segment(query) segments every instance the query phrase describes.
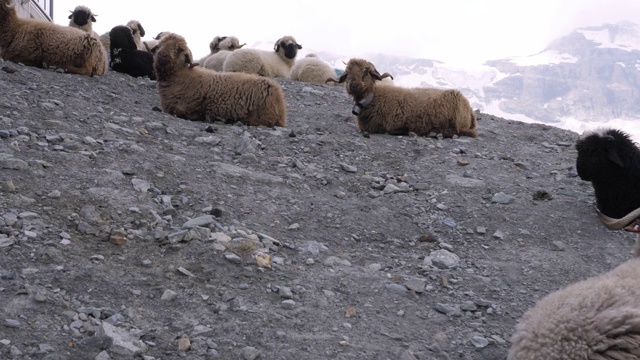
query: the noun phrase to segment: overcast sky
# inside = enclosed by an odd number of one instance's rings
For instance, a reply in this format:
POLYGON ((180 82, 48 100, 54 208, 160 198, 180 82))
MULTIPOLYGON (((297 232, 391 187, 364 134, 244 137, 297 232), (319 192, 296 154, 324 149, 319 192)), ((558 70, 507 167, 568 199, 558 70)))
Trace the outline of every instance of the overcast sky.
POLYGON ((287 0, 277 1, 189 1, 171 2, 119 0, 54 0, 54 22, 67 25, 69 12, 77 5, 86 5, 99 15, 93 29, 100 34, 132 19, 139 20, 147 32, 146 38, 150 38, 162 31, 172 31, 185 37, 195 57, 199 58, 209 53, 208 44, 217 35, 234 35, 251 46, 260 41, 274 42, 283 35, 292 35, 307 51, 330 51, 349 57, 362 56, 368 52, 386 53, 425 58, 461 65, 480 64, 487 60, 515 56, 526 56, 542 51, 551 40, 566 34, 578 27, 613 23, 624 20, 640 23, 640 7, 637 0, 540 0, 527 2, 510 0, 474 0, 418 1, 358 2, 329 0, 312 2, 287 0))

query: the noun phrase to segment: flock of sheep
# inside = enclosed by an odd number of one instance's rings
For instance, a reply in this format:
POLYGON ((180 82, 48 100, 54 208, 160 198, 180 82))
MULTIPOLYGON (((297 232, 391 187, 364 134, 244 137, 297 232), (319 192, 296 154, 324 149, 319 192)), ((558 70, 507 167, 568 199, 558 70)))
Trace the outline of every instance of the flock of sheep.
MULTIPOLYGON (((199 121, 239 121, 251 126, 286 127, 286 103, 281 86, 271 78, 276 77, 321 84, 329 83, 342 86, 354 101, 352 112, 361 131, 372 133, 407 134, 411 132, 421 137, 437 132, 444 137, 477 136, 477 121, 467 99, 457 90, 395 87, 390 80, 394 78, 388 73, 380 74, 372 63, 363 59, 351 59, 339 78, 327 63, 313 55, 296 60, 301 45, 290 35, 277 40, 272 51, 245 48, 235 36, 215 37, 210 44, 210 54, 195 62, 183 36, 168 32, 161 33, 152 41, 141 41, 146 32, 138 21, 133 20, 100 36, 91 29, 96 16, 87 7, 79 6, 71 13, 69 27, 38 20, 18 18, 11 0, 0 0, 0 55, 3 59, 38 67, 56 67, 72 73, 90 76, 103 76, 108 69, 155 80, 163 111, 182 118, 199 121)), ((508 360, 597 359, 640 359, 640 270, 640 245, 636 245, 635 258, 602 275, 569 286, 545 297, 523 315, 511 340, 508 360)), ((577 151, 576 168, 581 179, 591 182, 594 187, 599 218, 607 228, 640 232, 640 150, 627 134, 618 130, 605 130, 584 135, 576 144, 577 151)))

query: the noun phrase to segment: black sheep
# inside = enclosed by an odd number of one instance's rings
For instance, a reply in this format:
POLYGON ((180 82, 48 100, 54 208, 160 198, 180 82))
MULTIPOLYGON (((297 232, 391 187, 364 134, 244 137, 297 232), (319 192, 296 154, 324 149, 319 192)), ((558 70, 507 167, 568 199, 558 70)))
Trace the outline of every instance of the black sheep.
POLYGON ((153 55, 146 51, 138 50, 135 43, 131 29, 126 26, 116 26, 109 32, 110 40, 110 67, 115 71, 121 72, 136 77, 148 76, 152 80, 156 79, 155 73, 153 69, 153 55))
POLYGON ((576 163, 577 172, 581 179, 592 183, 595 193, 597 207, 600 212, 611 218, 619 219, 640 207, 640 150, 627 133, 614 129, 610 129, 588 134, 576 142, 576 148, 578 152, 576 163))

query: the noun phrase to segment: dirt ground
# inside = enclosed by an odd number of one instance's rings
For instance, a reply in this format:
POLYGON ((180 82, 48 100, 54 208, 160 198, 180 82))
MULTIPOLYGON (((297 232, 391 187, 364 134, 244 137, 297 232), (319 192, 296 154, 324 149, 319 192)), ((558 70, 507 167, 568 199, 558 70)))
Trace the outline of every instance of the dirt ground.
POLYGON ((352 105, 344 89, 280 80, 287 98, 287 128, 248 127, 236 124, 190 122, 160 112, 155 82, 112 72, 103 77, 91 78, 0 62, 0 358, 13 359, 450 359, 505 359, 517 319, 539 298, 568 284, 607 271, 631 257, 634 235, 606 230, 596 219, 592 186, 576 177, 574 145, 578 134, 543 125, 527 124, 478 113, 479 138, 445 138, 359 134, 351 110, 352 105))

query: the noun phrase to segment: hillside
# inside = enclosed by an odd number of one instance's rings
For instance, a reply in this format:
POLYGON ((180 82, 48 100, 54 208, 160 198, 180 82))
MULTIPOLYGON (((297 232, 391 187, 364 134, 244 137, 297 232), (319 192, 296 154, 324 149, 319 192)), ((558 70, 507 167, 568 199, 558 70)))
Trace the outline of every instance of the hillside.
POLYGON ((161 112, 154 82, 111 72, 104 77, 90 78, 0 62, 0 359, 165 359, 504 359, 517 319, 541 297, 562 286, 609 270, 630 257, 633 235, 608 231, 596 220, 592 187, 578 178, 575 171, 575 133, 544 125, 526 124, 479 113, 479 138, 443 139, 360 134, 351 115, 351 103, 342 88, 310 85, 281 80, 287 99, 287 129, 250 128, 235 124, 189 122, 161 112), (271 257, 270 267, 259 266, 249 252, 253 249, 271 257))

